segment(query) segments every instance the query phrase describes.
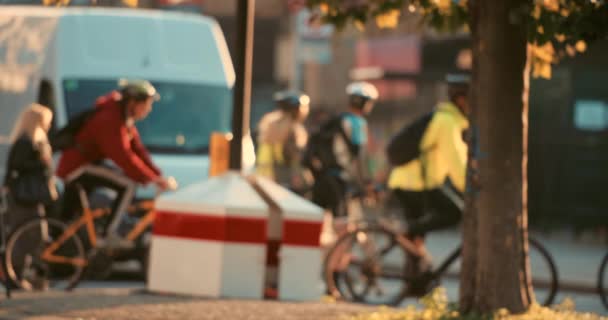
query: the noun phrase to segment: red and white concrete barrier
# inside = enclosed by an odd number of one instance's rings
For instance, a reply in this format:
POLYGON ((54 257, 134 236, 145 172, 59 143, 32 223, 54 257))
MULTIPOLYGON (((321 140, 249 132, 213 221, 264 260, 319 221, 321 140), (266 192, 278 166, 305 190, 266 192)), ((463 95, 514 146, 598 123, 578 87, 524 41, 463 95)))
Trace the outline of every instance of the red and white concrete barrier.
POLYGON ((252 298, 261 299, 269 286, 277 291, 277 298, 287 300, 318 300, 322 294, 323 284, 321 276, 322 254, 319 244, 323 215, 322 209, 265 178, 255 177, 246 178, 237 173, 230 172, 163 197, 157 203, 157 217, 154 224, 151 246, 148 287, 149 291, 217 297, 252 298))
POLYGON ((247 181, 238 174, 230 173, 188 187, 175 193, 159 199, 157 203, 157 217, 155 221, 151 245, 148 289, 151 291, 219 297, 231 297, 259 299, 263 297, 266 264, 267 218, 268 206, 247 181))

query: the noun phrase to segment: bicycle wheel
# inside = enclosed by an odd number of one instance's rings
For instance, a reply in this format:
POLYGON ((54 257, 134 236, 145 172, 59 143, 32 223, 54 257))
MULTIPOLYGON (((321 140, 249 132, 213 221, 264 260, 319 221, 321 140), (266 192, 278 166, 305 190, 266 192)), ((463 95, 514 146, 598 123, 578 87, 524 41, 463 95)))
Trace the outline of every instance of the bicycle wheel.
POLYGON ((549 306, 553 302, 558 290, 558 275, 556 267, 552 257, 540 242, 533 238, 529 238, 529 254, 530 266, 535 298, 538 303, 545 306, 549 306))
POLYGON ((598 292, 603 303, 606 308, 608 308, 608 284, 605 282, 608 282, 608 276, 606 273, 608 272, 607 267, 608 269, 608 252, 604 257, 600 265, 598 273, 598 292))
MULTIPOLYGON (((44 290, 48 288, 71 289, 77 284, 84 270, 84 266, 68 262, 50 262, 42 258, 43 251, 63 234, 68 227, 61 222, 53 219, 33 219, 18 227, 8 238, 6 250, 6 260, 7 274, 13 282, 23 289, 28 290, 44 290)), ((85 250, 81 239, 75 234, 66 239, 53 253, 57 257, 72 259, 76 258, 85 261, 85 250)))
POLYGON ((406 250, 397 240, 397 234, 381 226, 367 226, 358 228, 343 235, 330 250, 324 262, 324 276, 329 294, 348 300, 372 304, 393 305, 399 304, 406 295, 408 287, 404 277, 404 273, 408 255, 406 250))
MULTIPOLYGON (((530 266, 534 296, 535 300, 541 305, 548 306, 553 302, 558 290, 558 276, 557 269, 551 256, 547 250, 535 239, 529 237, 529 250, 528 254, 530 266)), ((461 261, 459 252, 459 256, 442 275, 441 279, 443 285, 449 288, 455 289, 457 294, 460 281, 460 275, 461 261)))

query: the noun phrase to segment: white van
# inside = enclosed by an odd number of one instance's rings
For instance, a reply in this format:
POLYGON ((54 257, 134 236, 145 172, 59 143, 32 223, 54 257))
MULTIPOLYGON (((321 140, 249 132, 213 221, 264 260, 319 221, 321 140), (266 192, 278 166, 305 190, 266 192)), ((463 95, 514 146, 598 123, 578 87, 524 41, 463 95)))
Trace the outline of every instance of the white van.
MULTIPOLYGON (((9 135, 16 118, 23 107, 35 101, 50 106, 55 112, 54 127, 59 128, 65 125, 69 118, 92 106, 96 98, 116 88, 118 78, 141 78, 149 80, 155 85, 162 97, 146 120, 138 124, 142 139, 165 174, 176 177, 181 186, 207 178, 209 162, 208 155, 210 133, 214 131, 231 131, 232 96, 235 74, 223 34, 217 23, 211 18, 193 14, 149 10, 91 8, 50 8, 30 6, 1 6, 0 11, 0 177, 4 176, 5 161, 9 135)), ((252 167, 255 160, 253 145, 249 138, 244 141, 244 167, 252 167)))

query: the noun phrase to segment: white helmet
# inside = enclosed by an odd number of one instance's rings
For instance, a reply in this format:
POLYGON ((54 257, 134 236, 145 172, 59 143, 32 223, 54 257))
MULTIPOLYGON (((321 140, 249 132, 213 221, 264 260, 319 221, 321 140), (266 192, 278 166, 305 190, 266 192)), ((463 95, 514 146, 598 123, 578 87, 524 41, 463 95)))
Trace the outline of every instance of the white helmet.
POLYGON ((346 92, 349 98, 350 107, 357 109, 362 110, 364 114, 369 114, 373 108, 375 100, 377 100, 379 95, 378 91, 374 85, 367 82, 362 81, 358 82, 354 82, 350 84, 346 87, 346 92))
POLYGON ((379 95, 376 87, 372 84, 368 82, 362 81, 357 81, 359 82, 354 82, 350 84, 346 87, 346 91, 347 95, 352 96, 358 96, 364 98, 368 100, 377 100, 379 95))

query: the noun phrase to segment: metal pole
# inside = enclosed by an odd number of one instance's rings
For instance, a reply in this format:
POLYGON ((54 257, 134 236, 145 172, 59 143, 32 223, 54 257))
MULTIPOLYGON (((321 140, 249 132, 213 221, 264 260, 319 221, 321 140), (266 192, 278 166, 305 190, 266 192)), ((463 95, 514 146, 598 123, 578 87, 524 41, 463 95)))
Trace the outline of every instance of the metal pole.
POLYGON ((237 25, 235 65, 236 79, 234 90, 232 128, 233 138, 230 148, 230 169, 240 171, 242 166, 242 144, 243 136, 249 132, 250 110, 251 82, 252 59, 255 0, 237 0, 237 6, 236 21, 237 25))

